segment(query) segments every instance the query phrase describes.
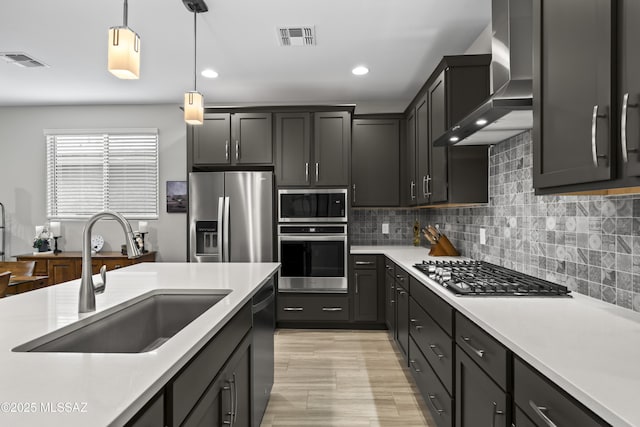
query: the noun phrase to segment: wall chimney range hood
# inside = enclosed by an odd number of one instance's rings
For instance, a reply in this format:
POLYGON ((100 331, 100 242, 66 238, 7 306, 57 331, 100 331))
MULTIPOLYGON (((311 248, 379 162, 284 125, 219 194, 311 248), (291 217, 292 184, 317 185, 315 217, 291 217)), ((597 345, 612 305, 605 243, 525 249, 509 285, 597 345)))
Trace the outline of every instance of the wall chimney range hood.
POLYGON ((456 145, 476 145, 495 144, 532 128, 533 123, 532 100, 532 0, 492 0, 492 45, 491 84, 492 95, 472 112, 433 142, 435 146, 456 145))

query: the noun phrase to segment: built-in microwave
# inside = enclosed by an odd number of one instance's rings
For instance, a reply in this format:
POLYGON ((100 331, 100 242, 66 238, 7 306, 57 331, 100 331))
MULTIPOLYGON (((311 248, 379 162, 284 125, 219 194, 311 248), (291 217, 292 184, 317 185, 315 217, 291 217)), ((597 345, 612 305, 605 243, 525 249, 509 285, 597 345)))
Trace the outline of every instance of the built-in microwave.
POLYGON ((278 221, 282 223, 291 222, 303 222, 307 223, 330 222, 348 222, 347 214, 348 210, 347 197, 348 192, 347 189, 280 189, 278 192, 278 221))

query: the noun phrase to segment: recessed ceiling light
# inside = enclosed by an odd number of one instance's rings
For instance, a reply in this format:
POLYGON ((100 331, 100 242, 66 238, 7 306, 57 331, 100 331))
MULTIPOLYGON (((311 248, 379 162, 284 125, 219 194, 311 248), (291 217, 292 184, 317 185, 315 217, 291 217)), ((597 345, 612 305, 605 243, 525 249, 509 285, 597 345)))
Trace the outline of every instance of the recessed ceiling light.
POLYGON ((457 142, 459 141, 459 137, 455 136, 452 137, 448 140, 451 142, 457 142))
POLYGON ((356 66, 352 71, 353 74, 359 76, 366 75, 369 71, 369 69, 367 67, 363 66, 356 66))
POLYGON ((476 125, 481 126, 483 126, 487 124, 489 122, 485 119, 480 119, 476 121, 476 125))
POLYGON ((217 78, 218 76, 218 74, 215 70, 211 69, 206 69, 201 72, 201 74, 202 76, 208 78, 217 78))

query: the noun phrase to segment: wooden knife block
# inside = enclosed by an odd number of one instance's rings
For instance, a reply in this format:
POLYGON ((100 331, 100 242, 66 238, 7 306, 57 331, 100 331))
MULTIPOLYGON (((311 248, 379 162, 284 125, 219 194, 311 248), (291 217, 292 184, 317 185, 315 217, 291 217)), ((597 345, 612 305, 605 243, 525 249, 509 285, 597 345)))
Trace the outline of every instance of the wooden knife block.
POLYGON ((431 256, 460 256, 460 252, 453 246, 447 237, 443 234, 438 240, 436 244, 431 246, 429 254, 431 256))

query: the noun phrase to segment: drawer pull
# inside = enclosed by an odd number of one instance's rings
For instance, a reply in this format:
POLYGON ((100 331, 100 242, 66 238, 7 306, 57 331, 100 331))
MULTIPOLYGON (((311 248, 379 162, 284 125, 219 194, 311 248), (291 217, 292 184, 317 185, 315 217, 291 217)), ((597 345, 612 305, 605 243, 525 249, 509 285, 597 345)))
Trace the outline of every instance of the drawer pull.
POLYGON ((396 301, 394 300, 390 300, 391 305, 392 304, 395 304, 396 301))
POLYGON ((324 307, 323 306, 322 311, 333 312, 341 311, 343 310, 342 307, 324 307))
POLYGON ((404 278, 403 276, 398 274, 397 276, 396 274, 396 279, 401 280, 399 281, 403 281, 405 280, 405 276, 404 278))
POLYGON ((434 354, 440 359, 444 358, 446 356, 443 354, 438 352, 437 350, 437 346, 434 344, 429 344, 429 347, 434 354))
POLYGON ((485 351, 485 350, 478 349, 474 347, 474 346, 470 344, 470 338, 468 337, 462 336, 462 338, 464 342, 477 356, 481 358, 484 357, 485 351))
POLYGON ((492 427, 495 427, 496 425, 496 415, 504 415, 504 411, 500 410, 498 410, 496 402, 492 402, 494 409, 493 407, 492 422, 492 427))
POLYGON ((433 394, 427 394, 428 400, 431 405, 436 412, 440 416, 446 411, 443 409, 438 408, 435 403, 437 400, 436 401, 436 396, 433 394))
POLYGON ((403 296, 407 294, 406 291, 398 289, 397 291, 399 294, 399 295, 403 296))
POLYGON ((374 265, 375 263, 376 262, 368 261, 356 261, 355 264, 358 265, 374 265))
POLYGON ((121 268, 121 265, 119 264, 117 264, 113 267, 116 269, 121 268))
POLYGON ((410 321, 413 325, 416 330, 419 331, 424 327, 418 324, 416 319, 410 319, 410 321))
POLYGON ((529 400, 529 404, 534 411, 544 422, 548 427, 557 427, 557 425, 544 413, 548 411, 547 407, 538 406, 533 400, 529 400))
POLYGON ((284 307, 283 310, 286 311, 297 311, 297 312, 305 310, 301 307, 284 307))
POLYGON ((411 366, 412 366, 415 372, 421 372, 421 370, 417 365, 414 359, 409 361, 410 365, 411 366))

